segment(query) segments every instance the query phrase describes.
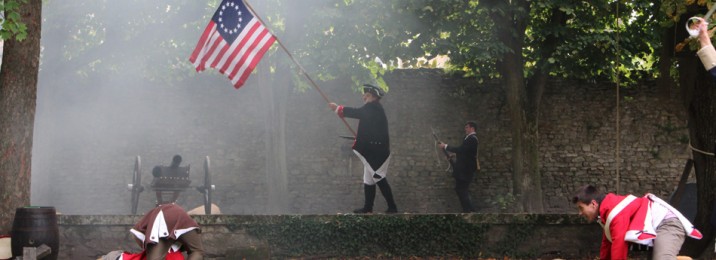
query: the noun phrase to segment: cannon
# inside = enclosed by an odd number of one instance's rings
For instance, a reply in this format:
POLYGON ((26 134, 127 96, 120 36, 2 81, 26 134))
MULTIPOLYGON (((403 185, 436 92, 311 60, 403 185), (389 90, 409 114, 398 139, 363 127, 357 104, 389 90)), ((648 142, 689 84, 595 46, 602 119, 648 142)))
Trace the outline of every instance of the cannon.
MULTIPOLYGON (((178 166, 181 161, 181 156, 175 155, 171 166, 156 166, 152 171, 153 179, 149 187, 156 195, 158 204, 175 202, 181 192, 193 188, 203 195, 204 209, 206 214, 210 216, 213 193, 216 187, 212 184, 211 175, 210 157, 206 155, 203 166, 204 170, 203 186, 191 186, 191 180, 189 179, 190 165, 186 166, 178 166), (166 199, 168 195, 170 199, 166 199)), ((140 156, 136 156, 132 177, 132 183, 127 184, 128 191, 131 191, 131 213, 136 215, 139 202, 140 195, 145 189, 142 183, 142 164, 140 156)))

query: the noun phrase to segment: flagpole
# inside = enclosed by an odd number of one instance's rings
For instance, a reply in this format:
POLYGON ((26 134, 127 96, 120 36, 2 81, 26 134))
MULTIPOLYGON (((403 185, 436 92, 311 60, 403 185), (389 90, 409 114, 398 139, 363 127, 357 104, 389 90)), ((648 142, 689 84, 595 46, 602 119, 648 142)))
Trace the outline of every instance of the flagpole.
MULTIPOLYGON (((299 69, 304 76, 311 84, 314 88, 323 98, 327 103, 332 103, 329 99, 315 82, 287 49, 276 35, 272 33, 280 47, 281 47, 299 69)), ((258 20, 261 24, 265 24, 252 7, 246 0, 242 0, 244 3, 258 20)), ((339 117, 343 122, 346 127, 347 127, 354 137, 358 135, 356 133, 343 117, 339 117)), ((268 27, 265 28, 270 31, 268 27)))

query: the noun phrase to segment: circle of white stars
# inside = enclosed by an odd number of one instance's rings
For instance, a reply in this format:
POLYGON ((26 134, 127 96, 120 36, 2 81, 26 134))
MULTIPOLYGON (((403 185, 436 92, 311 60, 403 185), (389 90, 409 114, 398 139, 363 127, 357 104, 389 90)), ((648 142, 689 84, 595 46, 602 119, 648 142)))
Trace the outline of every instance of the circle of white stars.
POLYGON ((228 2, 223 5, 222 5, 220 10, 219 13, 219 18, 218 18, 220 29, 224 31, 223 32, 228 34, 231 35, 239 32, 241 27, 242 17, 242 13, 238 5, 233 2, 228 2), (232 11, 237 13, 237 23, 235 27, 233 28, 229 28, 225 26, 223 20, 224 22, 223 16, 224 12, 230 12, 232 11))

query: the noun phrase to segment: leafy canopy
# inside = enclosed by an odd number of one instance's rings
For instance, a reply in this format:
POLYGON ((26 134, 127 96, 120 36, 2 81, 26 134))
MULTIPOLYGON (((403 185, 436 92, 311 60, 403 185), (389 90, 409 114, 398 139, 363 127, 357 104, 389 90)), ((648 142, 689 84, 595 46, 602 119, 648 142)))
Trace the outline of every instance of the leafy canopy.
POLYGON ((14 36, 16 41, 23 41, 27 36, 27 29, 26 25, 21 22, 21 17, 18 11, 21 4, 27 3, 28 0, 5 0, 0 2, 0 10, 4 11, 0 15, 0 40, 9 40, 14 36), (1 15, 4 13, 4 17, 1 15))

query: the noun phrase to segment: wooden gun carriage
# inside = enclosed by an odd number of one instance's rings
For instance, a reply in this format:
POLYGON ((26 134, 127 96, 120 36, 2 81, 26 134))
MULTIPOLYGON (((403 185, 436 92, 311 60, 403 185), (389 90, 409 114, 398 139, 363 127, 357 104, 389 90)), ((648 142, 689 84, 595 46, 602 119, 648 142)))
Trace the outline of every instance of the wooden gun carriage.
MULTIPOLYGON (((156 166, 152 171, 153 178, 149 188, 155 192, 158 204, 171 203, 177 200, 180 193, 188 189, 192 188, 190 178, 189 180, 190 165, 186 166, 156 166)), ((141 156, 136 156, 132 179, 132 183, 129 183, 127 187, 131 192, 131 214, 137 214, 140 194, 144 191, 144 187, 142 183, 141 156)), ((211 214, 211 208, 213 192, 215 188, 211 181, 210 166, 210 158, 206 155, 204 163, 204 172, 203 185, 193 187, 203 195, 204 209, 207 215, 211 214)))

